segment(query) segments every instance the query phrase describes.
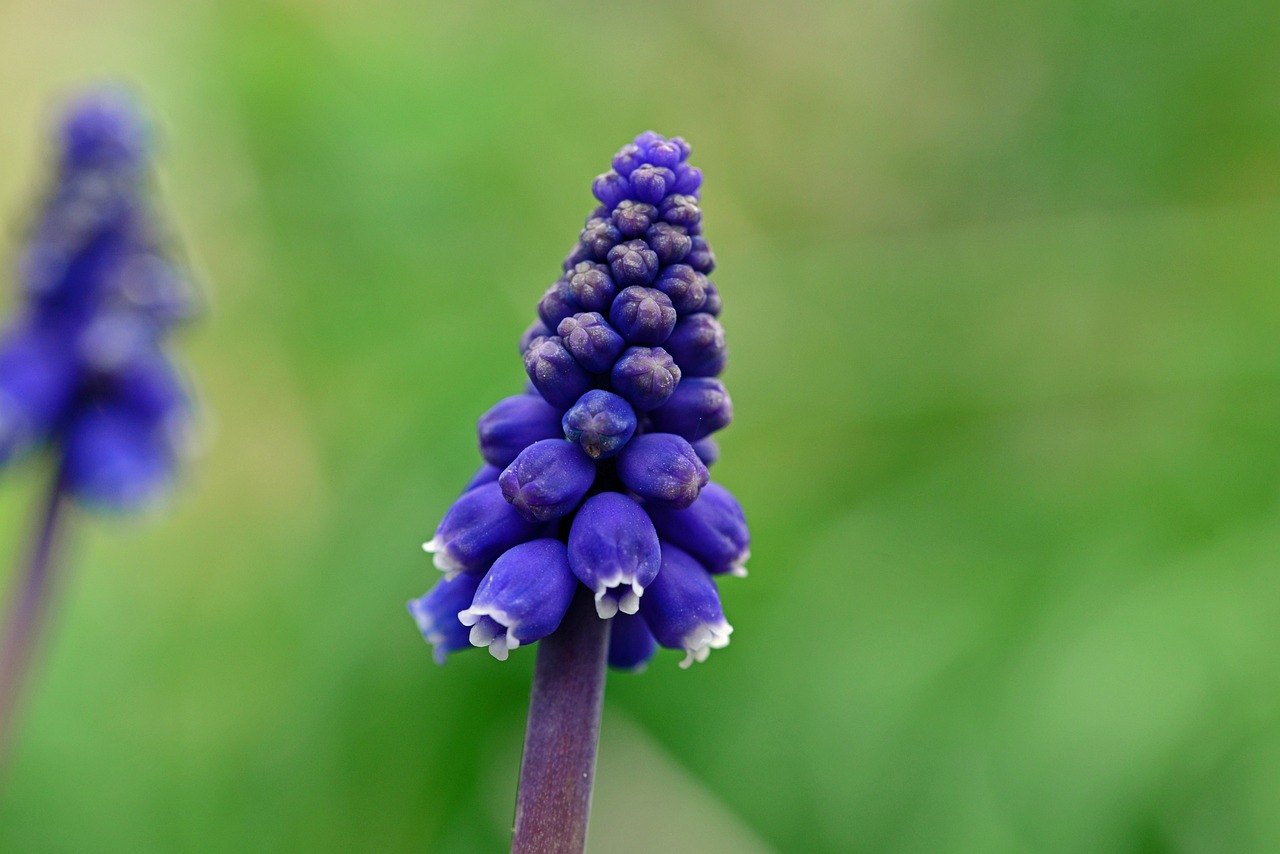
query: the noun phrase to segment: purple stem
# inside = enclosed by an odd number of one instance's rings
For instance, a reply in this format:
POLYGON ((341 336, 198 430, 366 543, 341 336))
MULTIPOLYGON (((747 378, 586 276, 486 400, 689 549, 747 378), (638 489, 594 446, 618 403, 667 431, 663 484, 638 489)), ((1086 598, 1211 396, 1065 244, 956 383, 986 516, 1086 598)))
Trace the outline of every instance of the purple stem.
POLYGON ((10 599, 3 629, 3 639, 0 643, 0 781, 7 766, 21 693, 33 658, 47 608, 55 572, 53 557, 58 537, 59 521, 66 502, 61 487, 61 477, 54 475, 26 568, 15 577, 15 591, 10 599))
POLYGON ((584 851, 603 701, 610 622, 598 618, 590 591, 581 585, 559 629, 539 642, 520 777, 512 854, 579 854, 584 851))

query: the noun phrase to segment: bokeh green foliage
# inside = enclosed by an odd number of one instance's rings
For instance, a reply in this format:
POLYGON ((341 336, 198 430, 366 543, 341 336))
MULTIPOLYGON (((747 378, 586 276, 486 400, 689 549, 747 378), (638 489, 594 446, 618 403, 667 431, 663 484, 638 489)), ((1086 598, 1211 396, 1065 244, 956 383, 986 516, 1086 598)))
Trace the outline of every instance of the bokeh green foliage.
MULTIPOLYGON (((163 200, 212 305, 182 346, 206 411, 205 449, 170 506, 140 521, 85 521, 70 544, 72 563, 0 812, 3 851, 480 851, 504 845, 533 652, 501 665, 476 653, 435 669, 401 605, 437 576, 418 548, 476 464, 473 419, 522 382, 514 343, 591 205, 589 182, 619 145, 644 128, 687 136, 705 173, 706 231, 718 255, 737 416, 714 474, 740 496, 755 530, 751 578, 722 584, 734 643, 688 673, 667 653, 643 677, 611 676, 598 803, 635 800, 596 818, 594 849, 620 852, 674 826, 706 852, 757 846, 791 852, 1268 851, 1280 848, 1280 460, 1280 97, 1280 16, 1266 4, 1061 2, 582 4, 131 2, 0 5, 1 209, 12 224, 9 260, 46 166, 43 131, 59 94, 104 76, 132 80, 159 116, 163 200), (609 765, 642 749, 658 764, 609 765), (673 774, 698 798, 672 800, 673 774)), ((0 479, 0 544, 16 554, 42 472, 30 464, 0 479)))

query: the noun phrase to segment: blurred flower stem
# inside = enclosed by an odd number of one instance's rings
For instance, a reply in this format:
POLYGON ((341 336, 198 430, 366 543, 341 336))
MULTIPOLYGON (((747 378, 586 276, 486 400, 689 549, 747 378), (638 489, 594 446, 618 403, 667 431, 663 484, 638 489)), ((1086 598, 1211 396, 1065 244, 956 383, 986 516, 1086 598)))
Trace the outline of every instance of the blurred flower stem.
POLYGON ((14 574, 13 591, 9 599, 0 648, 0 782, 7 765, 22 693, 36 650, 56 578, 60 531, 68 503, 64 493, 60 468, 51 481, 51 485, 25 565, 14 574))
POLYGON ((591 592, 581 585, 559 629, 541 640, 536 662, 518 792, 512 854, 566 854, 584 851, 603 702, 610 622, 598 618, 591 592))

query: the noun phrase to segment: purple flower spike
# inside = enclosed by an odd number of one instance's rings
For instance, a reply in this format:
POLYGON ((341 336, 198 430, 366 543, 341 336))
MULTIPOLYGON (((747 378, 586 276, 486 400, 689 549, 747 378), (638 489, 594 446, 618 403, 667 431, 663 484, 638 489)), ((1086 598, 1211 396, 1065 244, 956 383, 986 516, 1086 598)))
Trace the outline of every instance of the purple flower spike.
POLYGON ((613 456, 626 445, 636 431, 637 418, 633 409, 626 401, 617 395, 603 390, 593 390, 583 395, 565 414, 562 423, 565 436, 569 441, 577 443, 588 456, 594 459, 605 459, 613 456))
POLYGON ((655 205, 659 203, 675 185, 676 181, 674 172, 670 169, 650 164, 644 164, 635 169, 628 178, 631 196, 643 202, 655 205))
POLYGON ((536 641, 555 631, 569 607, 577 582, 569 567, 565 545, 559 540, 544 538, 517 545, 501 555, 480 582, 471 606, 457 615, 461 623, 470 628, 469 639, 472 646, 488 648, 493 657, 501 661, 506 660, 511 650, 536 641))
POLYGON ((555 329, 561 320, 581 310, 573 296, 570 284, 567 279, 561 278, 548 287, 538 305, 537 310, 540 318, 547 328, 555 329))
POLYGON ((505 398, 497 403, 480 418, 477 425, 480 453, 487 462, 500 469, 510 465, 524 448, 539 440, 561 436, 559 410, 541 398, 529 395, 517 395, 505 398))
POLYGON ((509 548, 536 536, 540 526, 525 519, 507 501, 499 484, 494 482, 471 489, 458 498, 444 516, 432 540, 424 544, 423 549, 433 554, 433 563, 450 577, 462 572, 483 569, 509 548))
POLYGON ((577 314, 561 321, 557 331, 566 348, 587 371, 597 374, 608 372, 618 357, 626 348, 626 342, 605 320, 597 311, 577 314))
POLYGON ((621 670, 636 673, 643 672, 656 651, 657 645, 656 640, 641 616, 620 613, 613 616, 609 639, 608 660, 609 666, 621 670))
POLYGON ((593 183, 592 190, 594 196, 606 207, 612 208, 628 197, 631 185, 626 178, 611 170, 597 177, 593 183))
POLYGON ((444 665, 447 654, 471 648, 468 628, 461 623, 458 616, 461 611, 470 607, 482 576, 478 574, 464 574, 451 579, 442 579, 422 597, 408 601, 408 608, 425 640, 433 645, 433 658, 438 665, 444 665))
POLYGON ((644 603, 643 617, 659 643, 666 648, 685 650, 686 656, 679 666, 686 669, 695 661, 704 662, 712 649, 719 649, 728 645, 733 628, 725 619, 715 582, 695 558, 667 542, 662 542, 661 571, 650 588, 644 603))
POLYGON ((653 506, 647 508, 650 517, 663 540, 677 545, 697 558, 710 572, 746 576, 745 564, 750 555, 749 548, 750 536, 741 506, 727 489, 714 482, 708 482, 698 497, 687 509, 682 510, 653 506))
POLYGON ((670 334, 676 322, 677 313, 670 298, 658 289, 632 286, 622 291, 614 301, 610 309, 609 318, 613 326, 630 345, 660 346, 670 334))
POLYGON ((589 371, 578 363, 557 335, 536 340, 524 356, 524 363, 527 374, 541 396, 549 403, 563 410, 574 402, 594 384, 589 371))
POLYGON ((727 353, 723 328, 716 318, 704 311, 681 317, 664 346, 680 366, 684 377, 716 377, 723 371, 727 362, 727 353))
POLYGON ((652 413, 654 429, 661 432, 674 433, 692 442, 699 440, 727 426, 732 420, 733 413, 732 404, 722 383, 714 378, 690 377, 683 380, 677 387, 668 401, 652 413))
POLYGON ((613 211, 611 217, 612 221, 624 238, 628 240, 643 237, 650 227, 658 218, 658 209, 652 205, 628 200, 620 202, 613 211))
POLYGON ((642 240, 637 239, 617 244, 608 251, 607 258, 615 281, 621 286, 645 286, 653 281, 658 271, 659 261, 657 254, 642 240))
POLYGON ((686 440, 676 435, 663 433, 647 433, 634 438, 619 454, 617 472, 626 488, 647 501, 646 506, 658 505, 681 509, 687 508, 692 504, 708 481, 709 475, 706 467, 686 440))
POLYGON ((667 295, 676 311, 680 315, 686 315, 701 310, 706 300, 706 288, 709 283, 705 277, 686 264, 676 264, 663 269, 652 287, 667 295))
POLYGON ((613 367, 611 378, 615 391, 632 405, 637 412, 648 412, 664 405, 673 394, 681 380, 681 370, 664 348, 633 347, 628 349, 613 367))
POLYGON ((631 498, 616 492, 604 492, 588 498, 575 517, 569 533, 568 544, 570 566, 577 578, 593 591, 599 616, 605 620, 620 612, 633 614, 638 611, 641 597, 658 572, 661 558, 657 534, 645 511, 631 498))
POLYGON ((591 217, 587 222, 580 235, 580 242, 589 252, 596 261, 603 262, 607 260, 611 250, 622 241, 622 236, 610 219, 599 217, 591 217))
POLYGON ((690 228, 697 226, 701 220, 701 211, 697 203, 697 199, 690 195, 676 194, 664 199, 659 207, 660 217, 665 222, 690 228))
POLYGON ((561 438, 537 441, 523 450, 513 463, 502 472, 498 480, 504 496, 528 521, 545 522, 558 519, 572 511, 587 493, 595 479, 596 469, 592 461, 577 444, 561 438))
POLYGON ((570 270, 568 279, 571 296, 575 303, 584 311, 606 312, 619 291, 613 280, 608 267, 601 264, 583 262, 576 265, 570 270))

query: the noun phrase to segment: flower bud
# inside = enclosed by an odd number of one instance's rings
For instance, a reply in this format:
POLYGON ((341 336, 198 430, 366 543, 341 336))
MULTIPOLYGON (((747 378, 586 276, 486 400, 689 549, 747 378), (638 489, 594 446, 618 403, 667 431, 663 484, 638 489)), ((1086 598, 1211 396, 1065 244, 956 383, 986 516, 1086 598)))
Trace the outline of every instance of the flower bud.
POLYGON ((527 374, 539 393, 547 402, 560 409, 567 408, 594 384, 591 374, 577 362, 557 335, 536 340, 524 356, 524 363, 527 374))
POLYGON ((682 163, 675 168, 676 182, 674 189, 675 194, 694 196, 699 192, 703 178, 702 171, 698 168, 682 163))
POLYGON ((717 289, 710 281, 707 281, 704 287, 705 296, 706 298, 701 311, 718 317, 722 310, 722 301, 717 289))
POLYGON ((690 228, 698 225, 701 220, 701 211, 697 203, 697 199, 691 195, 683 194, 673 194, 664 199, 659 206, 659 216, 665 222, 690 228))
POLYGON ((629 240, 643 237, 650 227, 658 218, 658 209, 652 205, 628 200, 620 202, 612 212, 611 219, 624 239, 629 240))
POLYGON ((540 318, 531 323, 522 335, 519 344, 519 350, 522 356, 537 338, 548 337, 555 334, 554 330, 548 328, 540 318))
POLYGON ((486 647, 497 660, 506 660, 510 651, 543 638, 558 628, 572 600, 578 582, 569 569, 565 545, 558 540, 546 538, 533 540, 513 547, 499 557, 480 582, 471 606, 458 614, 459 621, 470 628, 469 639, 473 646, 486 647))
POLYGON ((657 643, 641 615, 618 613, 611 620, 608 654, 608 665, 616 669, 638 673, 643 671, 656 651, 657 643))
POLYGON ((650 284, 657 274, 659 263, 656 253, 642 240, 635 239, 615 245, 607 252, 607 259, 615 281, 619 285, 623 287, 636 285, 643 286, 650 284))
POLYGON ((652 413, 654 431, 674 433, 692 442, 701 439, 731 423, 733 413, 731 401, 723 385, 716 378, 693 377, 682 380, 666 403, 652 413))
POLYGON ((680 317, 664 346, 680 366, 684 377, 715 377, 723 371, 727 361, 727 353, 723 327, 711 314, 700 312, 680 317))
POLYGON ((686 669, 695 661, 705 661, 711 649, 727 647, 732 628, 725 619, 714 580, 695 558, 665 540, 661 546, 661 570, 649 589, 644 601, 643 617, 658 642, 662 647, 685 650, 686 656, 679 666, 686 669))
POLYGON ((631 186, 628 179, 611 170, 595 178, 592 188, 593 195, 606 207, 614 207, 631 193, 631 186))
POLYGON ((601 262, 606 261, 611 250, 623 241, 621 235, 610 219, 603 217, 592 217, 587 221, 583 230, 580 234, 580 242, 590 253, 595 260, 601 262))
POLYGON ((621 148, 612 160, 613 169, 621 176, 628 177, 633 170, 645 162, 643 152, 636 144, 630 143, 621 148))
POLYGON ((692 245, 691 253, 685 258, 686 262, 696 270, 706 275, 710 274, 715 268, 715 260, 713 252, 705 240, 700 236, 691 237, 692 245))
POLYGON ((715 439, 708 437, 692 443, 692 447, 697 455, 708 468, 714 464, 718 459, 719 455, 719 446, 715 439))
POLYGON ((425 640, 433 645, 433 658, 438 665, 444 665, 447 654, 471 648, 468 628, 462 624, 458 617, 459 613, 470 607, 482 576, 477 573, 466 573, 450 579, 442 579, 422 597, 408 601, 408 608, 425 640))
POLYGON ((569 283, 566 279, 561 278, 548 287, 538 305, 537 309, 540 319, 550 329, 555 329, 561 320, 581 310, 573 297, 569 283))
POLYGON ((611 380, 616 393, 630 403, 637 412, 647 412, 664 405, 673 394, 681 380, 681 370, 664 348, 630 347, 616 362, 611 373, 611 380))
POLYGON ((64 490, 88 505, 127 510, 141 506, 167 486, 172 473, 172 453, 162 429, 119 405, 88 409, 78 414, 66 428, 63 443, 64 452, 62 474, 64 490))
POLYGON ((500 474, 499 481, 504 497, 529 521, 545 522, 560 518, 573 510, 587 493, 595 478, 596 466, 579 446, 562 438, 540 440, 530 445, 500 474))
POLYGON ((577 443, 588 456, 594 459, 602 459, 612 457, 622 449, 632 437, 637 427, 637 419, 633 408, 623 399, 617 395, 603 390, 595 390, 585 393, 565 414, 562 421, 563 433, 569 441, 577 443))
POLYGON ((577 313, 561 321, 557 331, 566 348, 586 371, 597 374, 608 372, 618 357, 627 346, 625 341, 605 320, 598 312, 577 313))
POLYGON ((677 317, 677 313, 670 298, 661 291, 651 288, 633 286, 625 289, 615 299, 610 309, 609 318, 612 325, 630 345, 658 346, 664 342, 674 327, 677 317))
POLYGON ((658 222, 651 226, 645 234, 645 241, 657 255, 661 265, 665 266, 678 263, 684 259, 692 249, 691 239, 684 227, 663 222, 658 222))
POLYGON ((653 505, 646 508, 661 538, 680 547, 692 555, 714 574, 726 573, 742 576, 746 574, 745 563, 749 556, 750 535, 741 507, 729 491, 715 482, 707 482, 699 496, 688 508, 681 510, 653 505))
POLYGON ((643 164, 635 169, 628 178, 631 196, 643 202, 656 205, 666 196, 670 188, 674 188, 676 181, 674 172, 670 169, 650 164, 643 164))
POLYGON ((705 288, 709 283, 705 277, 686 264, 676 264, 662 270, 654 283, 653 287, 667 295, 678 314, 683 315, 699 311, 706 300, 705 288))
POLYGON ((506 500, 499 484, 494 482, 471 489, 458 498, 446 513, 436 531, 434 538, 422 547, 432 554, 435 566, 451 577, 460 572, 481 569, 487 566, 506 550, 536 535, 540 526, 525 519, 506 500))
POLYGON ((489 463, 485 463, 479 468, 468 482, 462 491, 463 494, 477 487, 490 483, 496 482, 504 468, 489 463))
POLYGON ((17 329, 0 348, 0 464, 29 448, 50 431, 75 393, 77 382, 76 369, 71 355, 58 347, 56 338, 31 329, 17 329))
POLYGON ((570 270, 568 279, 570 292, 573 301, 584 311, 606 312, 619 291, 613 280, 607 266, 600 264, 583 262, 578 264, 570 270))
POLYGON ((591 261, 594 257, 594 253, 582 243, 578 240, 573 246, 562 262, 562 269, 567 272, 571 270, 578 264, 585 261, 591 261))
POLYGON ((505 398, 497 403, 480 418, 477 425, 480 453, 487 462, 502 469, 509 465, 523 449, 538 440, 556 438, 561 435, 559 410, 541 398, 529 395, 517 395, 505 398))
POLYGON ((645 589, 653 580, 659 570, 660 554, 657 534, 645 511, 631 498, 616 492, 604 492, 587 498, 572 522, 568 539, 569 562, 574 575, 594 592, 597 611, 601 618, 608 619, 620 611, 630 614, 636 613, 645 589))
POLYGON ((618 456, 617 472, 624 485, 633 493, 646 500, 646 506, 653 504, 682 509, 691 505, 708 481, 709 475, 706 467, 686 440, 676 435, 664 433, 648 433, 634 437, 618 456))

